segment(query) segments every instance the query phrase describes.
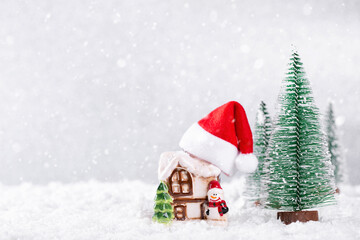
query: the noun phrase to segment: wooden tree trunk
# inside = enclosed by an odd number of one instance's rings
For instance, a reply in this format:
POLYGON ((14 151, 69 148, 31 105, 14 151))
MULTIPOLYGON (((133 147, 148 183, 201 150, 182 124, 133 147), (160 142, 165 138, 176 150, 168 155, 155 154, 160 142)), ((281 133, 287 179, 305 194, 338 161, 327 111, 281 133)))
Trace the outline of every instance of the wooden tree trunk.
POLYGON ((277 215, 277 219, 280 219, 283 223, 287 225, 291 223, 299 221, 300 222, 317 221, 319 220, 318 215, 318 211, 297 211, 293 212, 278 212, 277 215))

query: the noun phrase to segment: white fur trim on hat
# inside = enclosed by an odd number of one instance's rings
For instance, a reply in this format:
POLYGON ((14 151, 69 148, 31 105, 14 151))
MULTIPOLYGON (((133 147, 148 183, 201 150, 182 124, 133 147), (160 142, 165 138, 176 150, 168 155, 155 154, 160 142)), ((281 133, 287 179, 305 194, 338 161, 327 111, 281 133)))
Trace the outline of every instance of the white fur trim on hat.
POLYGON ((182 138, 179 144, 182 149, 187 152, 191 153, 197 157, 209 162, 221 169, 226 175, 231 175, 234 171, 234 163, 235 159, 238 154, 238 150, 236 146, 220 138, 213 135, 202 128, 198 123, 194 123, 185 133, 182 138))
POLYGON ((236 166, 238 170, 244 173, 250 173, 254 172, 257 168, 258 162, 258 160, 254 154, 250 153, 251 154, 240 154, 237 157, 235 161, 236 166))

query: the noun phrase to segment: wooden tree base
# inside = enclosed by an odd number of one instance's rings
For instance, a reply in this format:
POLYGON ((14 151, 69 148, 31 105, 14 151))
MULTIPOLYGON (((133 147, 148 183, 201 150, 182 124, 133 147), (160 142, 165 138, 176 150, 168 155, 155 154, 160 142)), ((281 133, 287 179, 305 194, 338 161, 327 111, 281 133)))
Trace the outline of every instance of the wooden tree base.
POLYGON ((280 219, 283 223, 287 225, 291 223, 299 221, 300 222, 317 221, 319 220, 318 215, 318 211, 297 211, 293 212, 278 212, 277 215, 277 219, 280 219))

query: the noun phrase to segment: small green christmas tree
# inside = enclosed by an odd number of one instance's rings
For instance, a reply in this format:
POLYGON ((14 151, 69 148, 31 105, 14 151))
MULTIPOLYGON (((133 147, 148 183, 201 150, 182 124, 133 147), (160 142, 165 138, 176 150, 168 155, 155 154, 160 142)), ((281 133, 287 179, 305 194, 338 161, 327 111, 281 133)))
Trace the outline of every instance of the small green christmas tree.
POLYGON ((266 153, 271 133, 271 120, 265 103, 262 100, 259 109, 257 113, 256 118, 254 137, 254 153, 258 159, 258 165, 257 169, 253 174, 249 174, 247 178, 247 187, 245 195, 246 195, 251 199, 249 200, 255 201, 256 204, 260 204, 262 200, 264 191, 264 184, 263 180, 266 174, 266 170, 265 163, 266 153))
POLYGON ((173 201, 171 197, 168 192, 168 188, 166 184, 165 183, 161 181, 157 189, 155 200, 155 202, 153 220, 160 223, 164 223, 167 224, 171 222, 174 217, 174 213, 173 208, 171 204, 173 201))
POLYGON ((343 173, 341 156, 340 151, 340 147, 338 143, 338 140, 336 131, 336 127, 333 109, 332 104, 330 103, 327 110, 325 119, 328 148, 330 155, 331 161, 335 168, 334 171, 336 185, 337 185, 343 181, 343 173))
POLYGON ((303 65, 297 52, 293 51, 290 61, 287 76, 284 81, 282 90, 279 96, 279 103, 278 114, 274 123, 273 130, 269 144, 267 161, 269 161, 268 192, 267 207, 283 210, 294 211, 300 211, 321 206, 332 204, 335 202, 334 195, 335 190, 333 168, 327 148, 326 140, 320 126, 319 111, 314 102, 309 82, 305 76, 303 65))

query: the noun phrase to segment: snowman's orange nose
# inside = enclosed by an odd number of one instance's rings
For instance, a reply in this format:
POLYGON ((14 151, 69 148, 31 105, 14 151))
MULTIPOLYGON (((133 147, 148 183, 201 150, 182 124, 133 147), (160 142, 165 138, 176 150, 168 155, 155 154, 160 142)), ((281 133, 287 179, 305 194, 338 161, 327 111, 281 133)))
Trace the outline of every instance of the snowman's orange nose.
POLYGON ((210 196, 212 199, 216 199, 218 197, 210 196))

